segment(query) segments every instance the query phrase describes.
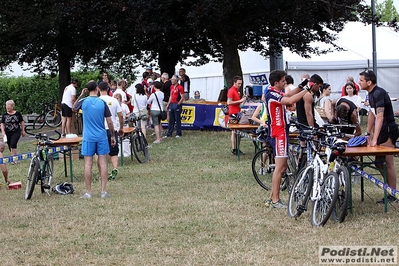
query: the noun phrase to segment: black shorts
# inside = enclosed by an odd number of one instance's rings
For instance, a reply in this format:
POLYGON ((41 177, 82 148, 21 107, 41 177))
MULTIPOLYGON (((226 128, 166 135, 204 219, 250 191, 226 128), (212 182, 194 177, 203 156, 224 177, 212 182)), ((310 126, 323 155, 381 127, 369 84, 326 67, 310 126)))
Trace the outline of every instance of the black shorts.
POLYGON ((119 151, 118 140, 118 136, 116 131, 114 134, 116 140, 116 142, 115 146, 111 146, 111 135, 109 130, 108 128, 107 133, 108 141, 110 150, 109 155, 110 156, 118 156, 119 151))
POLYGON ((399 130, 397 125, 391 125, 393 126, 383 127, 382 127, 377 141, 377 145, 379 145, 386 142, 390 137, 394 146, 399 136, 399 130))
POLYGON ((12 149, 16 149, 17 148, 17 144, 21 136, 21 129, 18 129, 18 130, 11 132, 6 132, 7 138, 7 143, 10 150, 12 149))
POLYGON ((67 117, 72 117, 72 110, 69 106, 64 103, 61 106, 62 112, 62 116, 67 117))

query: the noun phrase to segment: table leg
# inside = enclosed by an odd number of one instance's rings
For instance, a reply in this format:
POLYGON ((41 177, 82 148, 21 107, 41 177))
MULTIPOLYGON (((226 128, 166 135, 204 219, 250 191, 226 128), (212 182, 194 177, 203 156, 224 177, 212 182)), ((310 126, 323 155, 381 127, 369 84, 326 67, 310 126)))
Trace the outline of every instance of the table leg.
MULTIPOLYGON (((388 200, 387 195, 388 197, 387 191, 388 190, 384 189, 384 212, 386 213, 388 210, 388 200)), ((386 164, 386 160, 384 160, 383 165, 383 172, 384 184, 387 184, 387 173, 386 164)))
POLYGON ((236 137, 236 147, 237 157, 239 161, 240 159, 240 141, 241 137, 238 131, 235 131, 236 137))
POLYGON ((69 147, 69 155, 70 171, 70 180, 72 184, 73 181, 73 175, 72 168, 73 170, 72 161, 72 147, 69 147))
POLYGON ((120 138, 120 144, 121 158, 121 166, 123 166, 124 160, 123 145, 123 137, 121 137, 117 136, 120 138))
POLYGON ((67 169, 66 158, 67 152, 64 148, 63 153, 64 168, 65 177, 69 176, 68 175, 67 173, 67 169))
MULTIPOLYGON (((361 201, 364 202, 364 180, 363 176, 360 177, 361 193, 361 201)), ((363 165, 363 156, 360 157, 361 164, 360 169, 363 171, 364 170, 363 165)))

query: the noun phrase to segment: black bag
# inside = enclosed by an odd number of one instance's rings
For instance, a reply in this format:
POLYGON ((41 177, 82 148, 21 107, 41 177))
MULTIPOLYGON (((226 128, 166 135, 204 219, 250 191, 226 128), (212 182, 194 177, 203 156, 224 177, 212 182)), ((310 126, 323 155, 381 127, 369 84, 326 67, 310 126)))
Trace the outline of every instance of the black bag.
POLYGON ((162 110, 161 106, 158 99, 156 92, 154 92, 158 105, 161 111, 160 116, 159 114, 160 120, 166 120, 167 118, 167 114, 165 110, 162 110))
POLYGON ((160 114, 160 120, 166 120, 167 118, 167 112, 163 110, 162 110, 160 114))

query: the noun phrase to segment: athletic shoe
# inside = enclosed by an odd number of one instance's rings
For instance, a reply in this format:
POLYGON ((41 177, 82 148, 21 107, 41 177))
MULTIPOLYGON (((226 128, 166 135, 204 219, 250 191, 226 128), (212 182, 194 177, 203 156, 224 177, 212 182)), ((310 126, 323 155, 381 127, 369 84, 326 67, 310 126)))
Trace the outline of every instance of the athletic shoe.
POLYGON ((109 176, 108 180, 114 180, 118 173, 118 171, 115 167, 111 172, 110 176, 109 176))
MULTIPOLYGON (((394 203, 399 203, 398 199, 397 199, 394 197, 390 195, 388 195, 387 198, 388 203, 392 203, 396 202, 394 203)), ((384 198, 380 199, 382 200, 377 200, 376 203, 379 204, 384 204, 384 198)))
POLYGON ((265 167, 260 167, 259 171, 257 172, 261 175, 265 175, 266 173, 265 169, 263 168, 265 167))
POLYGON ((175 139, 176 138, 181 138, 181 136, 180 135, 176 135, 175 139))
POLYGON ((270 205, 272 201, 269 197, 268 199, 265 200, 265 204, 266 206, 270 206, 270 205))
POLYGON ((160 140, 156 140, 152 143, 157 144, 161 143, 161 141, 160 140))
POLYGON ((272 203, 274 202, 270 201, 270 206, 273 208, 287 208, 287 204, 286 206, 281 200, 280 198, 276 203, 272 203))
POLYGON ((82 199, 91 199, 92 198, 92 194, 91 193, 87 193, 87 192, 80 197, 82 199))
POLYGON ((103 192, 101 192, 101 198, 108 198, 110 195, 105 191, 103 192))

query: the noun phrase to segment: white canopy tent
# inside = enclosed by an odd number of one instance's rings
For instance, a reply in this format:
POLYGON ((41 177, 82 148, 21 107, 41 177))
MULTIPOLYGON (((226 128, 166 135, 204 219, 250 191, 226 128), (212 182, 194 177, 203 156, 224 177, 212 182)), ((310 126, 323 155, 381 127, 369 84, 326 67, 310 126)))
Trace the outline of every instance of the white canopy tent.
MULTIPOLYGON (((340 91, 348 76, 353 76, 357 82, 360 72, 367 68, 372 69, 372 40, 371 25, 366 25, 356 22, 351 22, 346 25, 344 30, 338 34, 337 46, 338 45, 346 50, 341 52, 334 52, 324 55, 316 56, 312 56, 311 59, 306 59, 290 52, 286 48, 283 52, 283 58, 287 71, 294 79, 296 85, 300 79, 300 76, 304 73, 312 74, 317 73, 323 78, 325 82, 330 83, 334 92, 340 91)), ((378 85, 386 89, 390 93, 391 97, 399 98, 399 90, 395 90, 399 80, 399 53, 396 51, 399 46, 399 33, 385 27, 378 27, 376 30, 376 39, 378 75, 378 85)), ((191 81, 191 98, 194 94, 197 89, 201 94, 201 98, 211 101, 216 101, 224 84, 222 73, 222 63, 212 62, 200 67, 188 66, 183 66, 190 77, 191 81)), ((250 74, 270 73, 269 60, 265 59, 256 52, 249 50, 240 53, 241 64, 244 76, 244 84, 250 84, 249 79, 250 74)), ((394 110, 399 109, 399 102, 394 102, 394 110)), ((317 46, 323 47, 324 43, 317 46)))

